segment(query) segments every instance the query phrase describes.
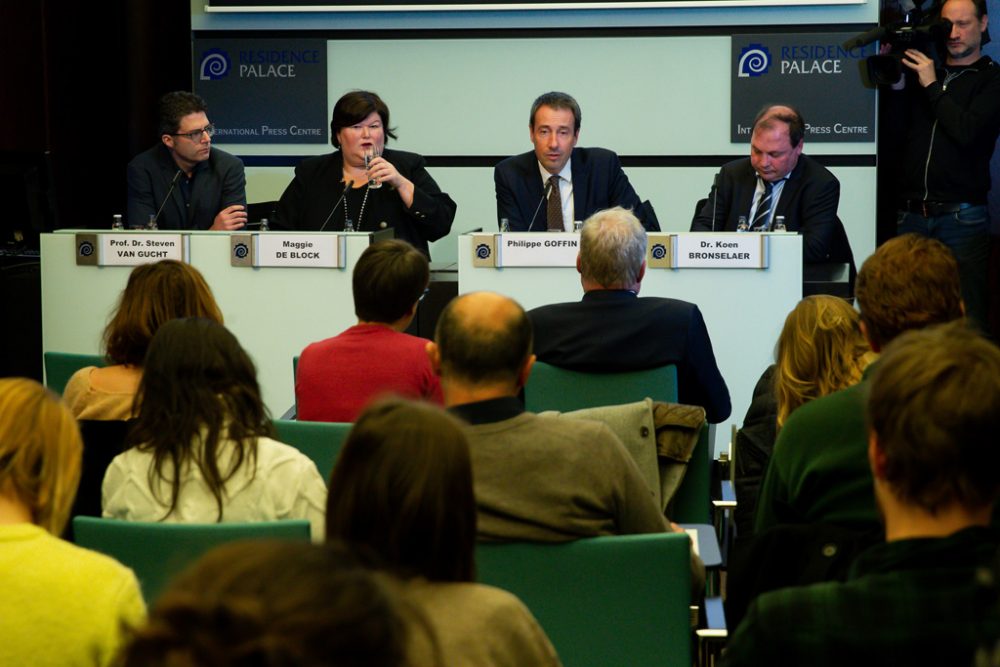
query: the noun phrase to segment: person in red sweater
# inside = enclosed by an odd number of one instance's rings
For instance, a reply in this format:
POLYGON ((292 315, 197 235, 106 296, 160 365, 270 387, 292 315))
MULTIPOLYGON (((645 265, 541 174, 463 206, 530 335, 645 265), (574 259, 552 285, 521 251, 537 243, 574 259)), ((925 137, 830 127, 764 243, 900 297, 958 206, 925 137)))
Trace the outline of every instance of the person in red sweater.
POLYGON ((425 350, 428 340, 402 333, 410 325, 429 282, 429 265, 425 256, 408 243, 397 239, 373 243, 363 252, 354 269, 352 282, 354 302, 358 323, 336 336, 307 346, 300 355, 296 379, 297 418, 304 421, 352 422, 373 399, 389 394, 415 399, 425 399, 440 405, 443 401, 439 381, 432 369, 425 350))

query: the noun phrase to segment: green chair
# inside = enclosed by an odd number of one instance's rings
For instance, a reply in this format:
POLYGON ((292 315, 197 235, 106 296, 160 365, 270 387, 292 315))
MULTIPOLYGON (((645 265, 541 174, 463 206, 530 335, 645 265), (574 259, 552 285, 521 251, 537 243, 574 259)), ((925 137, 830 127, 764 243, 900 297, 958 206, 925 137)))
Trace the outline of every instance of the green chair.
POLYGON ((328 480, 345 439, 354 424, 348 423, 315 422, 274 419, 273 423, 277 432, 277 439, 295 447, 314 461, 321 475, 328 480))
POLYGON ((648 397, 658 401, 677 402, 678 398, 676 366, 670 365, 647 370, 618 373, 587 373, 564 369, 537 361, 533 366, 524 391, 526 409, 534 413, 546 410, 568 411, 599 406, 623 404, 642 400, 648 397))
POLYGON ((310 540, 310 523, 306 520, 289 520, 268 522, 193 524, 127 521, 79 516, 72 519, 76 545, 109 555, 134 570, 141 586, 145 600, 150 604, 155 601, 172 577, 217 545, 234 541, 252 539, 277 539, 310 540))
POLYGON ((106 361, 102 355, 65 353, 49 351, 43 354, 46 382, 46 386, 53 391, 61 395, 70 377, 79 369, 89 366, 105 367, 106 361))
POLYGON ((604 667, 608 665, 646 665, 690 667, 691 624, 689 607, 691 590, 689 557, 689 537, 685 534, 666 533, 587 538, 560 544, 518 543, 501 544, 483 543, 476 546, 478 581, 510 591, 526 604, 551 640, 566 667, 604 667))
POLYGON ((711 458, 709 445, 710 439, 710 426, 705 422, 701 429, 698 441, 693 451, 682 481, 665 513, 676 523, 697 524, 713 524, 711 502, 711 458))

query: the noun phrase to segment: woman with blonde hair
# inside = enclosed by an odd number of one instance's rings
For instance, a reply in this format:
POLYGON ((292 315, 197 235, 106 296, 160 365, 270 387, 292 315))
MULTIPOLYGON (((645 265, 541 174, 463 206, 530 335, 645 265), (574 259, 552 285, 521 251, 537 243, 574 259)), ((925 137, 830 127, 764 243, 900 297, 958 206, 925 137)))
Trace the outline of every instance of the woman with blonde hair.
MULTIPOLYGON (((457 420, 436 407, 397 399, 374 404, 361 415, 346 440, 331 479, 327 510, 327 538, 340 540, 370 555, 385 569, 404 580, 404 598, 421 612, 432 628, 443 664, 464 667, 554 667, 560 664, 551 643, 523 603, 508 592, 475 583, 476 508, 467 438, 457 420)), ((410 645, 410 664, 419 665, 433 663, 434 648, 416 641, 410 645)))
POLYGON ((759 489, 778 431, 793 411, 808 402, 856 384, 860 381, 865 368, 875 357, 861 331, 859 313, 843 299, 827 295, 814 295, 802 299, 787 316, 775 350, 776 363, 766 370, 755 387, 752 402, 736 439, 734 449, 735 487, 738 503, 736 514, 737 534, 745 538, 751 534, 759 489))
POLYGON ((40 666, 83 665, 108 665, 115 662, 125 626, 135 624, 144 617, 144 607, 136 579, 131 571, 110 558, 69 544, 58 537, 68 520, 80 473, 82 445, 75 420, 53 395, 32 379, 0 379, 0 615, 3 619, 3 640, 0 644, 0 665, 28 664, 40 666))
POLYGON ((143 360, 150 342, 160 326, 173 319, 185 317, 201 317, 222 323, 223 317, 208 285, 199 271, 188 264, 172 260, 138 266, 132 272, 103 335, 103 345, 108 365, 102 368, 91 366, 80 369, 69 380, 63 393, 63 400, 77 419, 110 420, 126 420, 133 416, 133 400, 142 375, 143 360))

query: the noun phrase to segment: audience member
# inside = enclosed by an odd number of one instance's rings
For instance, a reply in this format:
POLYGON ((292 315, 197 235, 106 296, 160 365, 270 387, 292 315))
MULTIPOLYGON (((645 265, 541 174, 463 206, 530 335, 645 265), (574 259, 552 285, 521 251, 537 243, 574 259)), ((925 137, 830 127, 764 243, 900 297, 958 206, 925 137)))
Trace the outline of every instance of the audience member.
POLYGON ((161 325, 173 319, 183 317, 204 317, 222 323, 223 318, 210 289, 199 271, 188 264, 170 260, 137 266, 133 271, 103 334, 103 346, 109 366, 101 368, 91 366, 80 369, 69 380, 63 393, 63 400, 77 419, 126 420, 133 416, 133 400, 141 378, 143 362, 150 341, 161 325))
POLYGON ((581 235, 577 265, 584 293, 582 301, 543 306, 529 312, 535 334, 534 351, 540 361, 568 369, 589 372, 622 372, 653 368, 671 364, 677 366, 678 402, 705 407, 708 422, 723 422, 731 413, 729 391, 717 365, 706 325, 697 305, 676 299, 638 296, 646 268, 647 235, 637 218, 628 210, 616 207, 595 213, 586 220, 581 235))
MULTIPOLYGON (((474 548, 476 533, 476 509, 467 439, 458 421, 434 407, 395 400, 374 405, 362 414, 347 439, 331 479, 327 511, 327 538, 337 538, 357 547, 369 549, 392 572, 405 580, 405 597, 424 613, 435 633, 445 665, 461 666, 551 666, 560 664, 553 647, 526 607, 513 594, 474 582, 474 548)), ((424 647, 411 642, 411 665, 427 664, 424 647)))
POLYGON ((404 612, 391 582, 363 567, 343 546, 287 541, 250 541, 220 545, 180 575, 152 608, 147 625, 136 632, 125 652, 125 667, 245 667, 302 665, 332 667, 410 667, 405 657, 407 634, 404 612))
POLYGON ((856 664, 971 665, 976 646, 989 645, 1000 635, 1000 609, 983 609, 977 571, 993 563, 1000 541, 989 525, 994 504, 1000 495, 1000 453, 995 438, 1000 429, 1000 351, 961 324, 954 323, 901 334, 890 343, 867 384, 870 392, 867 402, 867 459, 874 482, 874 494, 884 521, 886 541, 856 558, 847 581, 770 592, 758 598, 732 638, 723 660, 730 665, 807 664, 814 666, 856 664))
POLYGON ((315 539, 322 536, 326 491, 323 479, 310 459, 294 448, 271 439, 272 427, 261 398, 253 364, 234 336, 221 325, 208 319, 191 318, 174 320, 162 326, 151 343, 137 397, 138 417, 128 437, 132 448, 116 457, 107 471, 102 489, 104 517, 141 521, 193 522, 309 519, 315 539))
MULTIPOLYGON (((761 490, 755 521, 756 533, 778 524, 827 523, 867 530, 878 526, 878 515, 872 490, 872 479, 865 455, 868 440, 864 422, 864 406, 869 372, 877 366, 877 362, 866 369, 865 378, 857 385, 810 402, 790 415, 779 433, 761 490)), ((940 242, 915 235, 904 235, 886 242, 867 259, 858 275, 857 300, 860 308, 861 328, 872 350, 877 353, 902 332, 962 318, 963 313, 956 262, 950 251, 940 242)))
MULTIPOLYGON (((528 413, 518 398, 534 362, 531 321, 515 301, 495 293, 479 292, 460 296, 448 304, 439 318, 434 343, 428 343, 428 352, 441 381, 446 406, 467 424, 478 514, 477 531, 480 540, 558 542, 600 535, 668 532, 681 529, 667 521, 654 500, 654 496, 622 442, 601 422, 528 413)), ((705 578, 700 558, 692 554, 692 584, 696 592, 705 578)))
POLYGON ((60 667, 67 665, 115 665, 124 627, 139 622, 144 615, 144 606, 134 573, 110 558, 75 546, 57 538, 67 522, 79 477, 82 445, 75 421, 55 397, 31 379, 0 379, 0 612, 4 637, 0 644, 0 664, 60 667))
POLYGON ((403 333, 412 321, 429 282, 429 263, 424 255, 404 241, 392 240, 374 243, 365 249, 355 266, 352 279, 355 312, 359 323, 336 336, 307 346, 300 356, 296 377, 297 418, 308 421, 353 422, 371 400, 388 393, 410 398, 425 398, 440 404, 442 400, 439 382, 431 367, 425 351, 427 340, 403 333))
POLYGON ((851 386, 860 381, 862 372, 874 356, 860 329, 858 312, 843 299, 826 295, 813 295, 801 300, 787 317, 778 340, 775 354, 777 363, 766 370, 755 387, 752 402, 740 430, 736 435, 734 480, 738 503, 736 511, 737 534, 742 538, 753 533, 753 518, 761 481, 773 448, 777 430, 794 410, 810 401, 851 386))

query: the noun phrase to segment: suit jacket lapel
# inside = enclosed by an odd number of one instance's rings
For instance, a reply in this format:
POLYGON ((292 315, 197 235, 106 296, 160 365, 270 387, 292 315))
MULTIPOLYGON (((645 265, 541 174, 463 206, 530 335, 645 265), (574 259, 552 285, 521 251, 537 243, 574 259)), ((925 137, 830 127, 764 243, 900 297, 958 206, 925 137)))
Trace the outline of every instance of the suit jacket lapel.
POLYGON ((588 181, 590 166, 585 159, 584 153, 580 150, 574 148, 571 157, 571 169, 574 209, 574 217, 580 220, 580 212, 588 210, 586 198, 588 194, 586 185, 588 181))
POLYGON ((802 185, 804 164, 803 157, 800 156, 797 164, 789 176, 782 189, 775 211, 775 215, 784 215, 786 220, 786 225, 789 230, 798 229, 799 221, 796 216, 789 215, 787 211, 792 207, 793 203, 797 200, 798 192, 802 185))

